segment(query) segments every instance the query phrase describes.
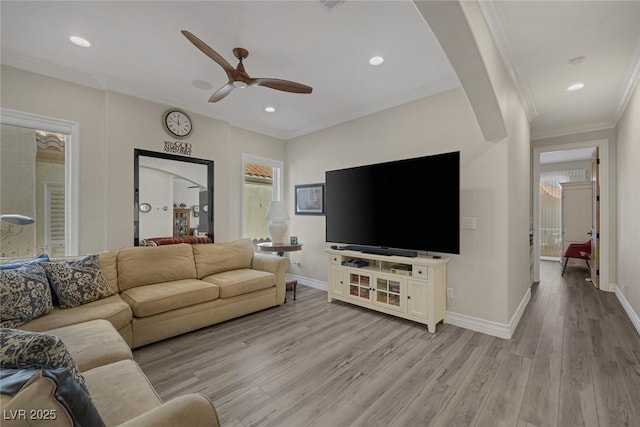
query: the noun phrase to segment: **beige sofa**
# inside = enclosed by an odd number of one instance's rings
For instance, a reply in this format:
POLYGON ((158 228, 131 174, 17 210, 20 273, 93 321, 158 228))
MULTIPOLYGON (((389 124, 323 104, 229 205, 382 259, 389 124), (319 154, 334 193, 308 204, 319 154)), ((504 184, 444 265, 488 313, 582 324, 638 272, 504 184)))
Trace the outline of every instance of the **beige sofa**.
MULTIPOLYGON (((219 420, 216 411, 207 398, 199 394, 186 394, 163 403, 134 359, 130 348, 111 323, 105 320, 93 320, 46 331, 60 338, 75 361, 89 391, 92 403, 106 426, 137 427, 153 426, 158 427, 188 426, 193 427, 219 427, 219 420)), ((53 420, 38 420, 29 416, 29 425, 36 426, 43 425, 70 426, 74 423, 70 421, 85 410, 75 405, 63 405, 64 399, 53 399, 53 393, 55 388, 46 381, 40 381, 34 392, 27 390, 14 396, 0 394, 0 406, 8 413, 16 414, 18 410, 24 410, 28 414, 37 414, 43 411, 54 415, 53 420)), ((5 417, 1 425, 14 426, 26 425, 26 418, 15 417, 5 417)))
POLYGON ((288 263, 287 259, 268 254, 255 253, 250 239, 242 239, 235 242, 197 245, 181 244, 152 247, 127 247, 114 252, 104 252, 100 254, 100 269, 116 293, 112 296, 69 309, 54 308, 51 312, 24 324, 19 328, 32 331, 44 331, 96 319, 105 319, 112 323, 130 347, 134 348, 247 314, 282 304, 285 298, 285 273, 288 263))

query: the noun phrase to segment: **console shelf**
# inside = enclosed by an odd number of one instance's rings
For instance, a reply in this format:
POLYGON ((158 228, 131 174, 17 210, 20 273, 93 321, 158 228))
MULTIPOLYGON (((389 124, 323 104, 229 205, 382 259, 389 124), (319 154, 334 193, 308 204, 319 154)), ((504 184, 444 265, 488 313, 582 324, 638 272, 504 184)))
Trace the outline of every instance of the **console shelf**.
POLYGON ((446 323, 446 266, 448 258, 435 259, 428 257, 407 257, 370 254, 349 250, 331 250, 326 251, 329 255, 329 268, 328 301, 339 300, 400 317, 427 325, 429 332, 435 333, 437 322, 446 323))

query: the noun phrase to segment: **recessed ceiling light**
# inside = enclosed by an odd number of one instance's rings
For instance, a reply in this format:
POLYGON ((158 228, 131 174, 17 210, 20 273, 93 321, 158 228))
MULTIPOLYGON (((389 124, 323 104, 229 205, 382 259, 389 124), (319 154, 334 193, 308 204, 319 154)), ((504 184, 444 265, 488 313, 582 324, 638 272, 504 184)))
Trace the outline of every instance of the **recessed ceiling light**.
POLYGON ((369 61, 370 64, 376 66, 381 64, 384 62, 384 58, 380 56, 373 56, 369 61))
POLYGON ((70 39, 70 41, 79 46, 84 47, 90 47, 91 45, 89 41, 81 37, 77 36, 71 36, 70 39))
POLYGON ((584 83, 575 83, 567 87, 566 91, 574 91, 582 89, 585 86, 584 83))
POLYGON ((205 90, 209 90, 213 89, 213 88, 212 84, 206 81, 202 80, 193 80, 191 83, 195 88, 205 90))
POLYGON ((272 106, 267 106, 266 108, 265 106, 265 111, 271 113, 275 112, 277 110, 272 106))

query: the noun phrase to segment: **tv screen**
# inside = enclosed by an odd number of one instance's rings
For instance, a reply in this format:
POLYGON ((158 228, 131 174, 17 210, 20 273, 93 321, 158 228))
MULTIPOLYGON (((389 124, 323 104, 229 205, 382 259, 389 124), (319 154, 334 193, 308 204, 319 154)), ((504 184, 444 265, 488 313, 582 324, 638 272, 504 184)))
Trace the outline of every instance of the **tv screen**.
POLYGON ((385 248, 394 248, 460 254, 460 151, 338 170, 326 171, 326 241, 331 242, 385 248))

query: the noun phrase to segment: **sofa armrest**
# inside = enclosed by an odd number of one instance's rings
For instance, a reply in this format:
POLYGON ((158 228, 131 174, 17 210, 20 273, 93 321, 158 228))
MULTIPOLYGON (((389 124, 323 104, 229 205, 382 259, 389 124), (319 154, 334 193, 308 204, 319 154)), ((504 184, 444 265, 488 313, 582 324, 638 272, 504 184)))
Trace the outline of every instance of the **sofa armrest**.
POLYGON ((220 423, 215 409, 208 399, 200 394, 187 394, 168 401, 122 424, 118 427, 149 427, 147 426, 162 427, 186 426, 195 427, 219 427, 220 423))
POLYGON ((252 266, 253 269, 264 271, 272 273, 276 276, 276 297, 278 305, 284 302, 286 292, 285 279, 285 273, 289 264, 288 258, 269 254, 255 253, 253 257, 252 266))

